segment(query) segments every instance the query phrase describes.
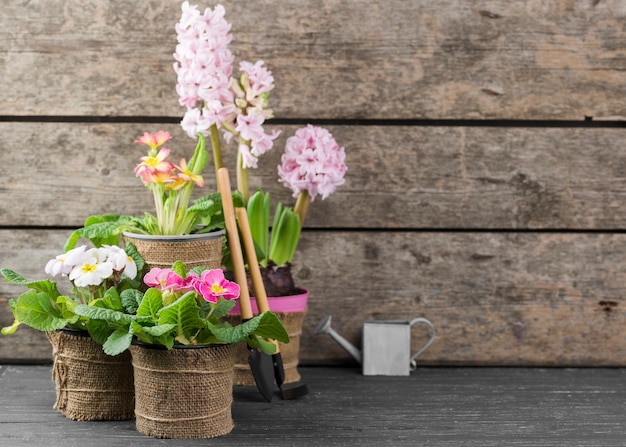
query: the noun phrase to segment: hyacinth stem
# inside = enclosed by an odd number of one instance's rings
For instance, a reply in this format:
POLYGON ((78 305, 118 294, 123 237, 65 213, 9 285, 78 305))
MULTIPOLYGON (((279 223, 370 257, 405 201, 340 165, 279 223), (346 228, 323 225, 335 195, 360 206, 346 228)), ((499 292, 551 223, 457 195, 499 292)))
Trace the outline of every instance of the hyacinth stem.
POLYGON ((249 174, 248 169, 243 167, 243 157, 240 152, 238 152, 237 161, 237 168, 236 172, 237 182, 237 187, 238 191, 242 194, 243 198, 245 204, 247 204, 250 196, 249 189, 249 174))
MULTIPOLYGON (((210 131, 211 143, 214 161, 215 170, 216 174, 216 180, 218 177, 218 173, 219 169, 223 167, 222 158, 220 139, 218 130, 216 125, 214 124, 210 126, 210 131)), ((219 189, 219 183, 218 185, 218 191, 219 189)))
POLYGON ((294 212, 299 215, 300 219, 300 225, 302 229, 311 201, 311 197, 307 190, 302 190, 298 197, 294 208, 294 212))

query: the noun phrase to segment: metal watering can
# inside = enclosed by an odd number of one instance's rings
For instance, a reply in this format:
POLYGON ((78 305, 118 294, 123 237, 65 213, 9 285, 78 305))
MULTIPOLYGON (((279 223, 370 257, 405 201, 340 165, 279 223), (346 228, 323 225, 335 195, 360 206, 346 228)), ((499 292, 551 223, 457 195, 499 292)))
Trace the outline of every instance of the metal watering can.
POLYGON ((421 354, 431 345, 435 338, 435 329, 432 323, 424 318, 416 318, 410 321, 396 320, 367 321, 363 322, 363 353, 331 328, 331 316, 329 315, 322 319, 315 330, 316 334, 328 334, 354 358, 362 367, 362 375, 404 376, 408 376, 416 367, 416 358, 421 354), (431 329, 430 339, 419 349, 411 355, 411 328, 418 323, 426 324, 431 329))

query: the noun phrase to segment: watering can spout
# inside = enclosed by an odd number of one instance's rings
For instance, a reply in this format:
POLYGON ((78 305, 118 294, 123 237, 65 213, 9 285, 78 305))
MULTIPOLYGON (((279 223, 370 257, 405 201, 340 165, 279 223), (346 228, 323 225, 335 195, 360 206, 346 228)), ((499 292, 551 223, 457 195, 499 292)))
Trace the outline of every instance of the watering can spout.
POLYGON ((362 353, 355 346, 350 343, 343 337, 331 328, 331 315, 326 315, 328 316, 324 317, 315 330, 316 334, 327 334, 330 336, 342 347, 360 364, 362 364, 362 353))

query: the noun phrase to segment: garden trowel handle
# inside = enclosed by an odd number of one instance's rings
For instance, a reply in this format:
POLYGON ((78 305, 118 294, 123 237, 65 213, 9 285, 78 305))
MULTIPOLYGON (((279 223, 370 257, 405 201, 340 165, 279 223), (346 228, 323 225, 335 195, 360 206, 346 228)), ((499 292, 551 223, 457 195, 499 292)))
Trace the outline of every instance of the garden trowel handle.
POLYGON ((227 168, 220 168, 218 172, 218 184, 222 199, 222 204, 229 248, 233 266, 235 281, 240 287, 240 292, 239 303, 242 320, 245 321, 253 318, 249 292, 242 251, 239 239, 230 183, 229 174, 227 168))
MULTIPOLYGON (((256 301, 259 313, 265 312, 270 310, 266 292, 260 270, 253 239, 250 228, 246 208, 236 208, 236 214, 237 220, 244 245, 254 292, 254 296, 256 301)), ((276 345, 276 354, 280 352, 278 343, 274 340, 269 340, 276 345)))

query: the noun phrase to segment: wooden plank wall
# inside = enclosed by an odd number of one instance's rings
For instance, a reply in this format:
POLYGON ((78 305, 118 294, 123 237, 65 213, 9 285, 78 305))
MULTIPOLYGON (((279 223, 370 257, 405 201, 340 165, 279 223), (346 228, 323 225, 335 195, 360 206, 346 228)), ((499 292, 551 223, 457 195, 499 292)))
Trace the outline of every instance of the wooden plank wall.
MULTIPOLYGON (((353 360, 327 336, 314 336, 314 328, 324 315, 332 314, 334 328, 359 347, 363 320, 429 317, 438 329, 437 341, 420 359, 424 365, 626 365, 625 293, 626 277, 626 157, 623 150, 626 85, 626 9, 620 0, 438 0, 257 0, 253 2, 223 1, 234 34, 232 49, 238 61, 264 59, 277 79, 271 99, 276 117, 271 127, 284 130, 275 150, 260 161, 260 169, 251 173, 251 184, 268 190, 278 199, 289 201, 289 193, 277 184, 275 172, 286 137, 306 122, 325 125, 346 148, 349 167, 345 185, 327 200, 314 202, 295 262, 297 281, 312 292, 300 353, 303 364, 346 364, 353 360)), ((170 148, 177 154, 193 148, 177 124, 184 111, 177 103, 172 65, 179 0, 14 0, 0 9, 0 135, 3 174, 0 178, 0 263, 35 279, 41 276, 46 261, 59 252, 67 235, 93 212, 141 213, 152 208, 151 199, 131 173, 140 151, 132 141, 144 131, 168 130, 175 136, 170 148)), ((27 328, 12 337, 0 337, 0 360, 37 361, 51 357, 46 339, 27 328)), ((22 290, 0 282, 0 324, 11 322, 6 300, 22 290)), ((413 344, 423 343, 425 333, 415 330, 413 344)), ((215 180, 209 175, 207 190, 215 189, 215 180)))

